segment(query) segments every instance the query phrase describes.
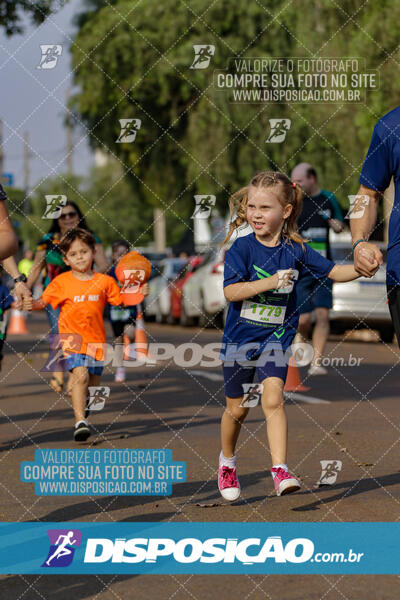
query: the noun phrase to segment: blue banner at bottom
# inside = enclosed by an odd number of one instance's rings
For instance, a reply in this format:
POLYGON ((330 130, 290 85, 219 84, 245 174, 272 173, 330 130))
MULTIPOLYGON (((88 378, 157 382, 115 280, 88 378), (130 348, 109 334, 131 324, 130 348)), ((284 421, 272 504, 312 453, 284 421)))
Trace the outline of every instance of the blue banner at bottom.
POLYGON ((250 574, 399 574, 400 538, 400 523, 267 523, 263 522, 241 523, 230 522, 182 523, 95 523, 77 522, 45 523, 0 523, 0 573, 5 574, 199 574, 250 574))

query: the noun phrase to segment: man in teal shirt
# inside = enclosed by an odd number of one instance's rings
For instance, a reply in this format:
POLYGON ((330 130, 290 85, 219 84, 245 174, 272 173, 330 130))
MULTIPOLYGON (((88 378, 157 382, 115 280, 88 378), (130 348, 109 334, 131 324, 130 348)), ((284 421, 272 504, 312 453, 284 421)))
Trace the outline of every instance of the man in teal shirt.
MULTIPOLYGON (((303 189, 303 208, 298 220, 299 233, 305 238, 309 239, 309 245, 327 259, 332 260, 329 240, 329 234, 330 228, 338 234, 343 228, 343 216, 338 202, 334 194, 320 188, 317 179, 317 175, 313 166, 308 163, 300 163, 292 170, 291 179, 303 189)), ((312 339, 314 355, 308 373, 310 375, 322 375, 328 372, 320 363, 323 352, 329 333, 329 310, 332 306, 332 280, 325 278, 318 280, 310 275, 303 278, 296 288, 298 309, 300 314, 298 332, 304 340, 308 339, 311 323, 312 313, 315 312, 315 325, 312 339)))

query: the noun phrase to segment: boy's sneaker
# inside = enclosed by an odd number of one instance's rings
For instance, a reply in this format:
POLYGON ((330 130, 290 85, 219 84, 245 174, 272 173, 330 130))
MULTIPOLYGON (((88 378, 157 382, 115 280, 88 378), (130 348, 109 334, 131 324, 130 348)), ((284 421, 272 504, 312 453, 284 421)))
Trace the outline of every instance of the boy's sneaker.
POLYGON ((230 468, 221 464, 221 460, 219 464, 218 479, 218 487, 221 494, 224 499, 231 502, 237 500, 240 495, 240 485, 237 476, 236 468, 230 468))
POLYGON ((298 490, 301 486, 297 479, 293 476, 286 470, 281 467, 276 468, 271 468, 271 474, 273 478, 275 490, 278 497, 298 490))
POLYGON ((76 442, 86 441, 90 435, 90 431, 89 427, 86 422, 82 421, 79 421, 75 426, 73 437, 76 442))
POLYGON ((117 367, 115 375, 115 382, 124 382, 125 380, 125 367, 117 367))

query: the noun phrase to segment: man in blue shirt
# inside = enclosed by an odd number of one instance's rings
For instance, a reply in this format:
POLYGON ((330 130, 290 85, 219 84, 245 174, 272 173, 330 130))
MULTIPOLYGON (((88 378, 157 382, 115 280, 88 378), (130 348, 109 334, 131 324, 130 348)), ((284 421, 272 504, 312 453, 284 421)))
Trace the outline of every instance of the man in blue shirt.
MULTIPOLYGON (((310 240, 307 244, 326 258, 331 259, 331 251, 329 241, 329 233, 330 229, 338 233, 343 230, 343 217, 338 201, 333 193, 319 188, 315 168, 310 163, 300 163, 293 170, 291 176, 292 181, 296 182, 303 190, 303 202, 302 211, 298 219, 298 229, 303 238, 310 240)), ((308 375, 323 375, 327 373, 327 369, 319 364, 329 335, 329 310, 332 306, 332 280, 325 278, 319 281, 310 274, 300 281, 296 289, 298 310, 300 315, 298 333, 304 340, 308 339, 311 323, 312 313, 315 312, 315 326, 313 332, 312 340, 314 355, 308 371, 308 375)))
POLYGON ((364 162, 359 180, 360 186, 358 194, 360 201, 353 208, 350 213, 350 224, 352 236, 354 256, 354 268, 363 276, 372 277, 384 261, 380 249, 374 244, 367 241, 376 223, 378 203, 393 177, 395 188, 395 197, 389 223, 389 235, 387 261, 387 287, 389 306, 398 342, 400 347, 400 195, 400 107, 397 107, 379 120, 374 128, 370 145, 364 162))

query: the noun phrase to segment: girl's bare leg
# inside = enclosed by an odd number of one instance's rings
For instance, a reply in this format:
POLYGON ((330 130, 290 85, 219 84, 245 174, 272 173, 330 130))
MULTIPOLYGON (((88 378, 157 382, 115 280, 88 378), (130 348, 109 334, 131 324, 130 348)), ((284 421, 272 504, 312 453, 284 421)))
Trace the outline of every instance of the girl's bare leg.
POLYGON ((284 405, 284 399, 283 395, 284 381, 277 377, 270 377, 263 381, 262 407, 266 418, 267 434, 272 461, 272 465, 281 464, 286 464, 287 456, 288 430, 287 418, 284 405))
POLYGON ((235 453, 235 449, 242 423, 243 423, 248 413, 249 408, 243 408, 239 406, 243 399, 243 395, 242 397, 234 398, 226 397, 226 407, 221 420, 221 443, 223 455, 227 458, 233 457, 235 453))

